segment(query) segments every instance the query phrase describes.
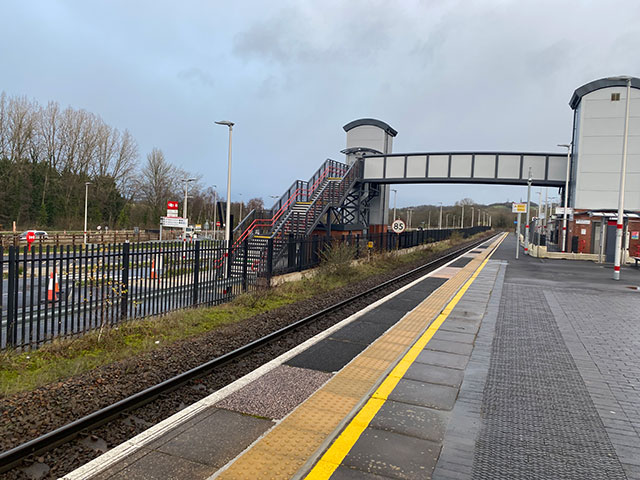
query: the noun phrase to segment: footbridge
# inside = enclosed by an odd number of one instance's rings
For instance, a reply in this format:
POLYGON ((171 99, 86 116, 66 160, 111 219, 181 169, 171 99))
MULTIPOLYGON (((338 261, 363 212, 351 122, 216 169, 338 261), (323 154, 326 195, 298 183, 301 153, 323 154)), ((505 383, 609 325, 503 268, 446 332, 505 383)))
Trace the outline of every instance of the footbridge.
POLYGON ((389 184, 412 183, 446 183, 526 185, 530 175, 534 186, 561 187, 565 186, 567 155, 552 153, 510 152, 438 152, 436 153, 396 153, 388 155, 366 155, 362 156, 363 168, 362 181, 368 183, 389 184))

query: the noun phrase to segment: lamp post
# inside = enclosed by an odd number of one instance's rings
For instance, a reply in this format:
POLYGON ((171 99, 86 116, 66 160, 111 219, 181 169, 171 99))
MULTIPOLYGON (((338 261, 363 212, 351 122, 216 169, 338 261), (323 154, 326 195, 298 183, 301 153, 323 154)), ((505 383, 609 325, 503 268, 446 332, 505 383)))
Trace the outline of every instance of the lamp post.
POLYGON ((225 232, 225 246, 228 247, 230 240, 230 219, 231 197, 231 174, 232 152, 232 130, 235 123, 228 121, 216 121, 215 123, 219 125, 227 126, 229 133, 228 162, 227 191, 226 209, 225 232))
POLYGON ((450 227, 449 226, 449 218, 450 214, 448 212, 446 215, 446 228, 450 227))
POLYGON ((626 173, 628 137, 629 112, 631 88, 631 78, 626 76, 626 99, 625 120, 623 146, 622 160, 621 165, 620 183, 617 222, 616 229, 615 258, 613 280, 620 280, 620 274, 622 250, 624 215, 624 200, 626 173))
POLYGON ((438 228, 441 230, 442 228, 442 220, 443 212, 442 207, 443 209, 442 202, 439 202, 440 206, 439 224, 438 228))
POLYGON ((183 217, 187 220, 187 224, 184 228, 183 235, 183 240, 187 241, 186 240, 186 232, 188 225, 188 214, 187 210, 188 198, 188 183, 196 180, 196 178, 185 178, 184 180, 183 178, 184 184, 185 194, 183 212, 183 217))
POLYGON ((526 214, 525 235, 525 242, 524 253, 529 254, 529 233, 530 228, 529 224, 530 220, 530 203, 532 179, 531 167, 529 167, 529 174, 527 182, 527 210, 526 214))
POLYGON ((473 229, 474 225, 474 208, 472 205, 471 210, 472 215, 471 220, 471 226, 473 229))
POLYGON ((397 193, 397 189, 391 189, 392 192, 394 192, 394 202, 393 217, 393 221, 397 220, 396 219, 396 207, 397 193))
POLYGON ((240 198, 240 206, 239 217, 238 222, 242 221, 243 217, 242 216, 243 206, 242 193, 238 193, 238 195, 240 198))
POLYGON ((213 239, 216 240, 216 236, 217 230, 216 232, 217 226, 217 189, 216 191, 217 185, 213 185, 214 191, 213 189, 214 201, 214 206, 213 227, 213 239))
POLYGON ((85 198, 84 219, 84 245, 88 244, 87 243, 87 223, 88 201, 88 186, 91 185, 91 182, 85 182, 85 198))
POLYGON ((563 216, 562 239, 562 252, 566 252, 567 221, 568 199, 568 190, 570 171, 570 161, 572 150, 572 144, 558 144, 558 146, 567 148, 567 156, 566 175, 564 191, 564 209, 563 216))
POLYGON ((461 228, 464 228, 464 204, 461 204, 461 228))

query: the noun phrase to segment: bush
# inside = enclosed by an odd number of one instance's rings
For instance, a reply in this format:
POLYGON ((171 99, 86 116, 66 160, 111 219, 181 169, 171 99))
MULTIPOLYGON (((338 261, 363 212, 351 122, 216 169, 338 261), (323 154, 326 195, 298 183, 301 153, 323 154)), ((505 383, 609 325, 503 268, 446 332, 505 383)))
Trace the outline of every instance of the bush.
POLYGON ((333 275, 341 277, 348 277, 354 274, 355 270, 352 264, 356 257, 356 251, 355 246, 350 246, 344 242, 336 242, 320 253, 321 262, 320 263, 320 273, 326 275, 333 275))

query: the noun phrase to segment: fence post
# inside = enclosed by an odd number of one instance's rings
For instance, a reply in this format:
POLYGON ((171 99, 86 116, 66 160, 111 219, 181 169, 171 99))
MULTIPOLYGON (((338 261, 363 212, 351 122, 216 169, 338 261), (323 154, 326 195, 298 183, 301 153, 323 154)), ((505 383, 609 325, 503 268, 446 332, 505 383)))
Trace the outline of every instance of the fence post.
POLYGON ((273 238, 269 237, 267 244, 267 286, 271 286, 271 280, 273 272, 273 238))
POLYGON ((129 268, 130 262, 129 258, 130 250, 130 243, 124 243, 122 251, 123 255, 122 262, 121 293, 120 318, 121 321, 125 321, 127 318, 127 314, 129 294, 129 268))
POLYGON ((304 255, 305 239, 301 239, 299 243, 298 254, 298 271, 302 271, 303 269, 304 255))
POLYGON ((6 335, 7 346, 15 346, 15 336, 17 332, 16 325, 16 306, 15 301, 17 272, 16 251, 16 247, 12 246, 9 246, 8 271, 8 280, 7 297, 8 301, 7 310, 7 337, 6 335))
POLYGON ((356 258, 360 258, 360 234, 356 234, 356 258))
POLYGON ((245 238, 243 245, 243 252, 242 275, 242 286, 243 292, 247 292, 248 282, 248 274, 247 276, 248 268, 248 262, 249 260, 248 255, 249 249, 248 238, 245 238))
POLYGON ((228 243, 227 250, 227 278, 230 280, 232 276, 232 266, 233 246, 232 239, 230 239, 228 243))
POLYGON ((193 263, 194 261, 193 270, 193 281, 192 304, 194 306, 198 304, 199 296, 199 282, 200 260, 200 240, 196 240, 195 243, 194 256, 193 263))

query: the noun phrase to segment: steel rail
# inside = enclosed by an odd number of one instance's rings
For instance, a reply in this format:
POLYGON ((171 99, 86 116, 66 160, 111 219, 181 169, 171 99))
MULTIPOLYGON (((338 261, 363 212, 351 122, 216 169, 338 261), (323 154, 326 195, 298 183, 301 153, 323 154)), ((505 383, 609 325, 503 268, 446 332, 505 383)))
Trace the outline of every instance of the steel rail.
POLYGON ((257 348, 273 341, 294 330, 380 290, 422 271, 434 269, 465 251, 469 251, 481 244, 490 241, 495 235, 472 243, 389 280, 304 318, 245 345, 201 365, 146 389, 43 435, 4 452, 0 453, 0 473, 8 470, 30 455, 43 453, 73 438, 84 431, 89 431, 114 419, 132 409, 141 407, 161 395, 180 387, 189 381, 207 374, 212 370, 250 353, 257 348))

